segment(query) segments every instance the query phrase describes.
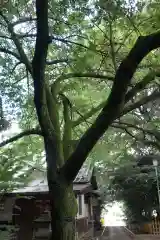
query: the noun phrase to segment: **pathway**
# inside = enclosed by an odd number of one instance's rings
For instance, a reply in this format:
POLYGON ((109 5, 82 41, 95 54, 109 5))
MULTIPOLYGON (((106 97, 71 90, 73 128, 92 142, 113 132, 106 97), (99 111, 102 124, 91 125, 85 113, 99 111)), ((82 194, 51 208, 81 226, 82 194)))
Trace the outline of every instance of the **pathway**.
POLYGON ((105 234, 105 230, 103 235, 104 236, 98 239, 105 240, 131 240, 132 238, 128 236, 126 232, 125 232, 123 227, 109 227, 108 229, 109 231, 109 236, 107 236, 108 234, 105 234))

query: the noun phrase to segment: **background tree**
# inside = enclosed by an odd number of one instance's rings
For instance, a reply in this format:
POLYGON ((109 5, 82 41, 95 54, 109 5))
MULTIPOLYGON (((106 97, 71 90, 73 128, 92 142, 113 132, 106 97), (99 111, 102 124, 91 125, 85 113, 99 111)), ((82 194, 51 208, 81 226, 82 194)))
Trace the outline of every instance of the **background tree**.
MULTIPOLYGON (((135 221, 138 222, 150 221, 153 217, 153 210, 156 210, 159 215, 159 206, 157 190, 155 171, 153 166, 149 166, 148 164, 140 166, 137 166, 137 160, 132 155, 132 162, 128 161, 128 162, 111 173, 112 174, 112 178, 110 182, 110 188, 112 189, 112 193, 115 200, 123 201, 125 205, 125 211, 129 222, 135 221)), ((152 161, 152 157, 147 158, 152 161)))

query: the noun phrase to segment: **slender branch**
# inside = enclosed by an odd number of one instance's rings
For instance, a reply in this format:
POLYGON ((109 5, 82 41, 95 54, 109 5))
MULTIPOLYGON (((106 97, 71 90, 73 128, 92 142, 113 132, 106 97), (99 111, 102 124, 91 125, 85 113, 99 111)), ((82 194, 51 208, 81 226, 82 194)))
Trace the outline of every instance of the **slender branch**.
MULTIPOLYGON (((86 49, 97 53, 98 54, 105 55, 105 52, 100 51, 96 50, 93 49, 87 46, 80 43, 76 42, 63 38, 56 37, 54 36, 50 36, 49 41, 49 43, 52 43, 53 39, 55 41, 61 42, 65 44, 73 44, 81 47, 86 49)), ((20 40, 20 38, 26 38, 24 37, 31 38, 36 38, 37 35, 35 34, 22 34, 24 35, 20 34, 17 34, 17 36, 20 40)))
POLYGON ((106 101, 102 101, 104 102, 101 102, 98 106, 91 108, 91 110, 84 115, 79 117, 76 121, 72 122, 72 126, 73 128, 79 125, 91 117, 96 113, 102 109, 105 105, 106 101))
POLYGON ((25 162, 26 164, 34 170, 39 170, 37 171, 45 173, 47 171, 45 169, 35 166, 27 162, 25 162))
POLYGON ((120 113, 119 117, 123 116, 128 113, 132 111, 137 108, 138 108, 143 105, 148 103, 149 102, 153 101, 160 98, 160 92, 158 91, 154 91, 153 93, 148 96, 145 97, 136 102, 125 107, 121 113, 120 113))
MULTIPOLYGON (((79 118, 81 122, 81 119, 83 123, 84 121, 88 127, 93 123, 91 122, 87 119, 83 118, 87 116, 85 115, 84 115, 78 110, 76 109, 78 108, 73 107, 73 111, 79 116, 81 117, 79 118)), ((76 121, 74 121, 73 123, 72 121, 72 126, 73 128, 76 127, 76 121)), ((100 110, 102 108, 101 106, 100 110)), ((93 107, 92 110, 94 109, 93 107)))
POLYGON ((20 56, 16 53, 2 47, 0 47, 0 52, 2 52, 13 56, 19 61, 21 61, 20 56))
POLYGON ((142 132, 145 134, 146 132, 149 136, 150 135, 154 137, 158 140, 160 140, 160 136, 159 136, 157 131, 151 130, 144 128, 138 126, 130 123, 124 122, 114 121, 114 123, 110 126, 114 127, 119 128, 123 127, 121 128, 125 127, 126 128, 132 128, 142 132))
MULTIPOLYGON (((13 26, 27 22, 33 22, 37 21, 37 18, 29 17, 23 17, 25 18, 21 18, 16 21, 13 22, 12 25, 13 26)), ((52 18, 49 19, 54 20, 52 18)))
MULTIPOLYGON (((121 117, 137 108, 138 108, 143 105, 159 98, 160 98, 160 93, 156 91, 155 92, 148 96, 143 98, 136 102, 124 108, 124 109, 120 114, 118 117, 121 117)), ((72 123, 72 126, 73 128, 76 127, 91 117, 103 108, 106 102, 106 101, 103 102, 98 105, 98 106, 93 108, 88 112, 84 115, 79 117, 77 120, 72 123)), ((127 93, 125 100, 125 103, 129 101, 132 96, 132 90, 135 91, 136 88, 138 91, 138 87, 137 89, 135 85, 135 88, 134 88, 127 93)), ((139 83, 138 84, 139 86, 139 83)), ((139 89, 140 91, 140 88, 139 89)))
POLYGON ((19 65, 23 63, 21 62, 17 62, 11 71, 11 76, 15 70, 18 66, 19 65))
MULTIPOLYGON (((147 85, 152 81, 153 81, 156 76, 159 76, 159 71, 151 71, 139 82, 129 91, 127 93, 125 97, 125 103, 126 103, 130 100, 139 92, 143 90, 146 86, 147 85)), ((73 127, 75 127, 79 125, 85 120, 85 121, 89 118, 91 117, 99 111, 104 107, 106 101, 101 102, 98 106, 93 108, 84 115, 80 117, 75 121, 73 123, 73 127)), ((150 99, 150 97, 147 101, 151 101, 153 99, 149 100, 150 99)), ((145 104, 145 100, 142 101, 142 102, 144 101, 145 104)), ((142 104, 143 106, 143 103, 142 104)))
POLYGON ((2 38, 6 40, 7 39, 12 40, 10 37, 6 36, 0 35, 0 38, 2 38))
POLYGON ((140 128, 136 126, 131 124, 131 127, 130 124, 122 125, 124 124, 117 124, 113 123, 112 125, 111 123, 111 127, 116 128, 123 130, 130 136, 135 139, 137 140, 135 141, 144 141, 144 139, 139 138, 135 135, 130 132, 129 129, 130 128, 138 130, 142 132, 143 132, 144 136, 145 136, 146 133, 150 135, 150 136, 154 136, 155 137, 154 133, 146 129, 140 128))
POLYGON ((125 102, 127 102, 133 98, 136 94, 137 93, 144 89, 150 82, 154 80, 155 77, 160 75, 160 71, 152 71, 150 72, 139 82, 129 91, 127 93, 125 98, 125 102))
POLYGON ((68 73, 70 74, 65 74, 56 79, 56 81, 52 84, 51 88, 55 90, 54 91, 57 89, 61 81, 66 80, 70 78, 91 78, 106 79, 110 81, 112 81, 115 79, 111 76, 104 75, 93 73, 68 73))
POLYGON ((151 146, 155 148, 156 149, 160 150, 160 145, 158 141, 153 141, 145 140, 140 141, 145 145, 151 146))
POLYGON ((27 22, 36 21, 37 19, 38 18, 26 17, 25 18, 21 18, 14 22, 12 24, 13 27, 19 24, 21 24, 27 22))
POLYGON ((60 63, 68 63, 69 61, 69 59, 58 59, 60 60, 56 59, 58 60, 46 61, 47 66, 48 65, 54 65, 60 63))
POLYGON ((6 140, 0 143, 0 147, 2 147, 8 144, 16 141, 23 137, 31 135, 38 135, 42 136, 42 132, 36 128, 32 128, 34 129, 27 130, 18 134, 17 135, 6 140))
MULTIPOLYGON (((124 125, 118 124, 113 123, 112 125, 111 123, 111 127, 120 129, 125 131, 128 135, 132 137, 132 138, 137 140, 137 137, 133 134, 130 132, 128 127, 124 125)), ((135 127, 131 127, 137 129, 136 126, 135 127)))
POLYGON ((24 51, 20 42, 15 33, 12 25, 7 18, 2 12, 1 10, 0 12, 0 16, 2 16, 2 17, 6 23, 8 28, 8 30, 15 45, 18 51, 20 59, 19 60, 23 63, 24 63, 27 69, 31 74, 32 76, 32 67, 24 51))
POLYGON ((124 131, 130 136, 134 139, 136 139, 136 136, 130 132, 127 128, 124 128, 124 131))
POLYGON ((144 69, 155 68, 153 69, 159 68, 159 65, 157 64, 152 63, 150 64, 144 64, 139 66, 138 69, 144 69))
POLYGON ((105 52, 99 51, 91 48, 87 46, 80 43, 76 42, 66 39, 52 36, 50 36, 51 41, 54 41, 52 40, 57 41, 67 44, 73 44, 79 46, 88 50, 90 50, 99 54, 105 55, 105 52))
POLYGON ((85 133, 80 140, 75 151, 73 153, 69 158, 65 164, 61 169, 61 173, 66 179, 69 183, 73 181, 78 172, 89 153, 100 138, 112 123, 123 111, 125 100, 125 96, 129 85, 133 76, 136 71, 139 64, 142 60, 148 53, 154 49, 158 48, 160 45, 160 32, 158 32, 153 34, 146 36, 138 38, 134 46, 128 55, 122 62, 116 73, 115 79, 112 88, 111 92, 107 101, 104 107, 93 124, 85 133))

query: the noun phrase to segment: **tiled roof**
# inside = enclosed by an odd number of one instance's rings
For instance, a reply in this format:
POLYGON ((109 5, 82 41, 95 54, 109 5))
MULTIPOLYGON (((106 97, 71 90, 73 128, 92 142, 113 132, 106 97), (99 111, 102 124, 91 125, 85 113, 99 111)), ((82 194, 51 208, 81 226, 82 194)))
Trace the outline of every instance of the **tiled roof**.
MULTIPOLYGON (((48 187, 47 183, 41 182, 37 185, 34 185, 25 187, 21 189, 17 189, 12 192, 13 193, 39 193, 48 192, 48 187)), ((91 187, 91 184, 90 183, 86 183, 84 184, 74 184, 73 186, 73 190, 76 192, 81 192, 91 187)))
MULTIPOLYGON (((12 192, 15 193, 22 193, 29 192, 27 193, 36 192, 34 193, 43 192, 47 192, 48 190, 48 186, 47 179, 45 173, 43 173, 43 175, 35 180, 34 180, 28 184, 29 185, 21 189, 17 189, 12 192)), ((77 176, 74 181, 73 188, 74 191, 81 191, 85 188, 89 187, 93 169, 89 168, 88 167, 85 163, 82 168, 80 170, 77 176)))
POLYGON ((74 181, 74 183, 86 183, 90 181, 92 176, 93 169, 92 167, 88 167, 87 164, 84 164, 80 170, 74 181))

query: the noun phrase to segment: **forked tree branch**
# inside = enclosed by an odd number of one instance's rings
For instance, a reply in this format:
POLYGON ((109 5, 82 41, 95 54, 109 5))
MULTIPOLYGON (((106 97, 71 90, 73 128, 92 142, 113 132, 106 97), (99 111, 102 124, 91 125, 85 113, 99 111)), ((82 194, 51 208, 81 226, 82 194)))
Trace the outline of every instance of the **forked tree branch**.
POLYGON ((160 74, 160 71, 154 71, 156 70, 152 71, 154 70, 151 71, 139 82, 129 91, 127 93, 125 98, 125 102, 127 102, 133 98, 136 94, 144 89, 148 84, 154 80, 157 75, 159 78, 160 74))
MULTIPOLYGON (((126 93, 125 100, 125 104, 131 100, 137 93, 142 91, 156 76, 159 76, 159 71, 151 71, 139 82, 130 90, 126 93)), ((84 113, 83 117, 79 117, 78 119, 73 122, 73 127, 75 127, 79 125, 83 122, 91 117, 103 108, 106 102, 107 101, 103 101, 96 107, 94 107, 89 111, 85 114, 84 113)), ((154 95, 154 93, 151 97, 150 95, 148 96, 143 98, 137 102, 126 107, 124 113, 120 114, 120 116, 121 116, 137 108, 136 106, 141 106, 148 102, 149 102, 159 97, 156 95, 158 94, 154 95), (127 107, 128 108, 130 108, 130 110, 128 109, 128 112, 127 111, 127 107), (126 110, 126 113, 125 112, 126 110)))
POLYGON ((146 55, 151 51, 156 48, 160 47, 160 32, 158 32, 147 36, 139 37, 128 55, 122 62, 116 73, 114 81, 110 95, 104 107, 93 124, 85 133, 80 140, 75 151, 73 153, 69 158, 65 164, 61 169, 60 173, 64 176, 69 183, 73 181, 82 165, 89 153, 100 138, 105 132, 112 123, 118 116, 123 110, 125 102, 125 97, 128 87, 135 72, 139 64, 146 55))
POLYGON ((133 124, 125 122, 118 121, 114 121, 112 125, 111 125, 112 127, 121 128, 121 126, 123 130, 123 127, 128 128, 135 129, 139 131, 145 133, 143 134, 147 134, 153 137, 155 137, 159 142, 160 140, 160 133, 158 131, 144 128, 140 127, 135 124, 133 124))
MULTIPOLYGON (((11 55, 16 58, 19 62, 19 64, 24 63, 23 61, 22 63, 22 60, 20 56, 21 55, 19 55, 16 53, 12 51, 2 47, 0 47, 0 52, 4 52, 3 53, 11 55)), ((46 63, 48 65, 54 65, 60 63, 68 63, 69 61, 69 59, 58 59, 56 60, 49 60, 51 61, 47 60, 46 63)))
POLYGON ((140 141, 145 145, 151 146, 156 149, 160 150, 160 145, 158 141, 153 141, 145 140, 140 141))
POLYGON ((0 147, 2 147, 10 143, 12 143, 18 140, 23 137, 31 135, 38 135, 42 136, 42 132, 39 130, 37 129, 39 128, 32 128, 34 129, 27 130, 16 135, 0 143, 0 147))
POLYGON ((0 52, 2 52, 6 54, 12 55, 13 56, 19 61, 21 61, 20 57, 17 53, 13 52, 10 50, 6 49, 2 47, 0 47, 0 52))
POLYGON ((137 141, 135 142, 140 142, 144 144, 144 145, 151 146, 159 150, 160 150, 160 146, 159 142, 160 138, 157 138, 158 133, 157 135, 153 130, 144 129, 136 126, 132 124, 124 123, 126 124, 117 124, 113 123, 111 126, 111 127, 116 128, 122 129, 123 130, 134 139, 137 141), (143 131, 144 137, 146 133, 147 134, 155 138, 155 140, 154 141, 150 140, 146 140, 144 139, 145 137, 143 139, 133 134, 129 131, 129 128, 135 129, 141 131, 142 133, 143 131))
POLYGON ((30 73, 32 76, 32 68, 31 64, 28 59, 27 56, 24 51, 21 44, 14 31, 14 29, 12 25, 7 18, 2 12, 0 9, 0 15, 4 20, 6 23, 8 28, 8 32, 9 32, 14 43, 18 51, 20 60, 24 65, 25 63, 25 65, 27 69, 30 73))
MULTIPOLYGON (((143 139, 138 137, 139 136, 134 135, 132 132, 131 133, 129 129, 133 129, 131 130, 135 129, 143 133, 144 137, 146 136, 146 134, 151 136, 154 137, 155 137, 155 134, 153 132, 146 129, 141 128, 136 126, 137 125, 128 124, 124 125, 126 124, 117 124, 113 123, 112 125, 111 123, 111 127, 116 128, 123 130, 130 136, 132 136, 130 137, 137 140, 135 141, 142 142, 146 141, 146 139, 145 141, 143 137, 143 139)), ((156 141, 152 141, 150 142, 154 142, 156 141)))
POLYGON ((121 117, 137 108, 150 102, 156 100, 160 98, 160 91, 156 91, 156 89, 153 93, 148 96, 147 96, 132 104, 130 104, 123 109, 119 116, 120 117, 121 117))

